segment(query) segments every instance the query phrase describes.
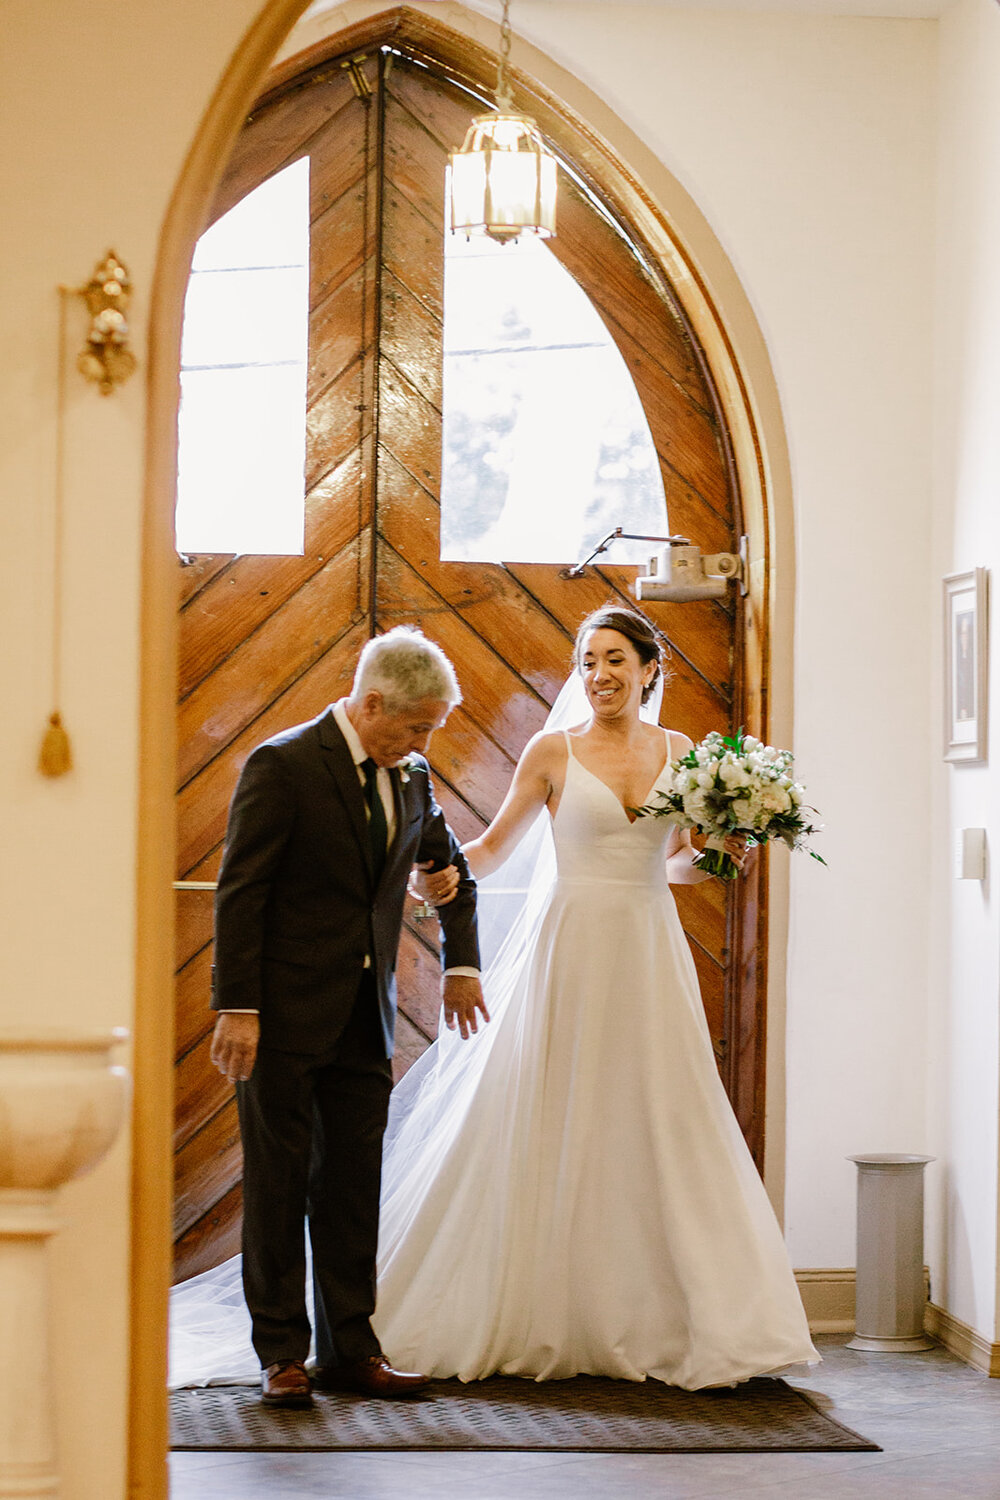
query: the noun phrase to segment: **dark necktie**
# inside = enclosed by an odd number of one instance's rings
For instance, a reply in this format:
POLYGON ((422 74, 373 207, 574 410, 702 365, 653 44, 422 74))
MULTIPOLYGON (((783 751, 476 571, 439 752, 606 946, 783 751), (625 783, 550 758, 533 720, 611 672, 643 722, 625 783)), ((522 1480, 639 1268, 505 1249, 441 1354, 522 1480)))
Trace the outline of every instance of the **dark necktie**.
POLYGON ((374 879, 377 884, 385 863, 388 839, 388 832, 385 813, 377 782, 377 765, 370 757, 361 763, 365 779, 364 793, 369 811, 369 833, 371 844, 374 879))

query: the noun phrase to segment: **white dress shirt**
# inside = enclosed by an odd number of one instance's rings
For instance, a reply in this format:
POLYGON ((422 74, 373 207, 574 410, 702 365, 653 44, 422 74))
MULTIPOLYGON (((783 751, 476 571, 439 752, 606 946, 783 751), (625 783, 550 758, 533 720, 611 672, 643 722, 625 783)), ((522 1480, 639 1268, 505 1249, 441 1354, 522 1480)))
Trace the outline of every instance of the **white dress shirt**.
MULTIPOLYGON (((355 764, 361 785, 365 784, 365 775, 362 766, 368 755, 347 713, 347 699, 343 698, 333 703, 334 718, 344 737, 355 764)), ((377 767, 376 784, 385 814, 387 829, 387 847, 391 846, 395 833, 395 808, 391 782, 388 768, 377 767)), ((479 969, 467 966, 459 966, 444 970, 445 975, 462 975, 479 978, 479 969)), ((366 956, 365 967, 370 967, 370 957, 366 956)))
MULTIPOLYGON (((360 783, 363 787, 365 783, 363 764, 369 757, 354 727, 351 723, 346 710, 347 698, 342 698, 334 703, 332 709, 335 720, 344 737, 356 768, 360 783)), ((385 815, 387 834, 387 848, 392 844, 396 830, 395 806, 388 768, 378 766, 376 773, 376 784, 385 815)))

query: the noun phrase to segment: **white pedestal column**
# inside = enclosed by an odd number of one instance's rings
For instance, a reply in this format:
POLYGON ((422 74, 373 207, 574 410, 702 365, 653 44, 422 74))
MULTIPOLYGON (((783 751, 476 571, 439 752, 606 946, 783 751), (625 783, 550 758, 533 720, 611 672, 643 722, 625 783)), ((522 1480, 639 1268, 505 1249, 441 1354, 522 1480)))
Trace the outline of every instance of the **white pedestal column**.
POLYGON ((60 1225, 54 1206, 58 1187, 91 1169, 109 1149, 120 1127, 128 1094, 128 1074, 111 1063, 112 1049, 127 1037, 123 1030, 92 1036, 53 1034, 44 1037, 0 1031, 0 1326, 4 1334, 4 1351, 0 1366, 0 1498, 59 1495, 52 1397, 47 1243, 60 1225))
POLYGON ((934 1348, 933 1341, 924 1334, 923 1323, 926 1300, 923 1265, 923 1169, 934 1157, 897 1154, 851 1156, 858 1167, 856 1308, 855 1335, 847 1347, 868 1352, 913 1352, 934 1348))

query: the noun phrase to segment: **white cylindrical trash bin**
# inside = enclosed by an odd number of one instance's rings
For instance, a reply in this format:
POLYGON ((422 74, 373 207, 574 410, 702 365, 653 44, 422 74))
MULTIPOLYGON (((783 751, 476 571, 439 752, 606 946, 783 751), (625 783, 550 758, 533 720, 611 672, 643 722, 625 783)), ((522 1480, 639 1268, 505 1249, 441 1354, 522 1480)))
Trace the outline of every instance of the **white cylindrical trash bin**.
POLYGON ((857 1217, 857 1251, 855 1336, 846 1347, 871 1352, 907 1352, 931 1349, 935 1343, 925 1335, 923 1325, 926 1296, 923 1263, 923 1169, 935 1157, 899 1154, 870 1154, 850 1157, 858 1165, 857 1217))

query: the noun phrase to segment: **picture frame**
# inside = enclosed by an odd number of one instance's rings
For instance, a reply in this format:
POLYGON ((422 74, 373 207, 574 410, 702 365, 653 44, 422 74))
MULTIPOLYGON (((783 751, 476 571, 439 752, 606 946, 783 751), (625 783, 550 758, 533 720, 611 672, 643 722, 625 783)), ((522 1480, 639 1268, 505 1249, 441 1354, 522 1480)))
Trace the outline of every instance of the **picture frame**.
POLYGON ((977 568, 970 571, 947 575, 943 581, 944 625, 944 760, 956 764, 981 764, 987 761, 988 604, 987 569, 977 568))

